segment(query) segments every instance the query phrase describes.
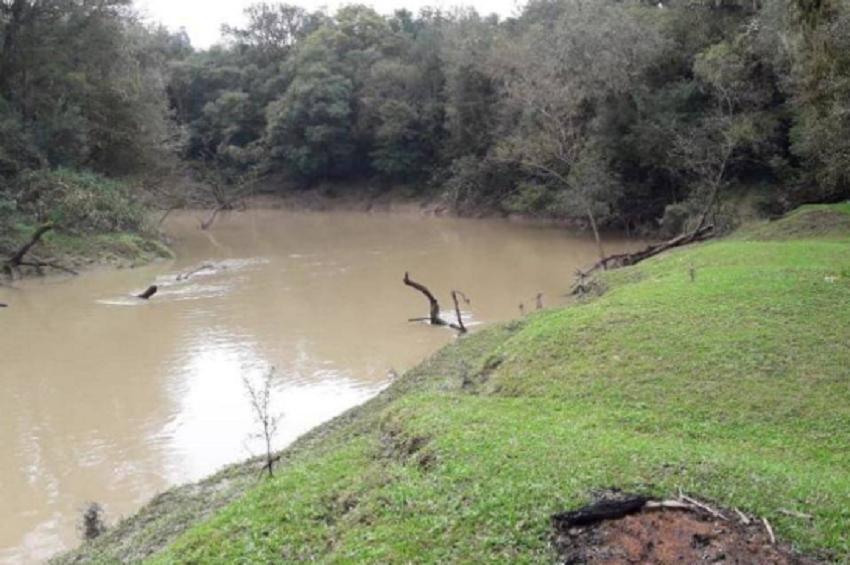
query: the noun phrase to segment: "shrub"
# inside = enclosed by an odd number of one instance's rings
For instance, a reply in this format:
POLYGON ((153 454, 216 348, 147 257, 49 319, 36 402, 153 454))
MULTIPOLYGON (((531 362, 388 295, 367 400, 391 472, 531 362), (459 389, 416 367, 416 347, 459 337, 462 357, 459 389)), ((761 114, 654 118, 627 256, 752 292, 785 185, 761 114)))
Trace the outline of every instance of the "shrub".
POLYGON ((89 234, 123 232, 143 233, 148 231, 146 207, 134 198, 128 184, 90 173, 59 169, 52 171, 44 170, 29 172, 21 176, 19 199, 24 212, 34 216, 40 221, 52 220, 65 232, 75 234, 89 234))

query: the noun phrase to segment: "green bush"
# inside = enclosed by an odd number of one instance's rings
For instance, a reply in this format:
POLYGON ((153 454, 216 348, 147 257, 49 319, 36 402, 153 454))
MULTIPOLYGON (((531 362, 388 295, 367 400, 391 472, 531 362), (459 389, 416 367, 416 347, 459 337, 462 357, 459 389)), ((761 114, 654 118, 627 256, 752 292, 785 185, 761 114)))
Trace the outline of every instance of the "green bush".
POLYGON ((20 181, 19 201, 25 213, 41 221, 54 221, 62 232, 78 235, 120 232, 146 233, 151 230, 147 223, 146 207, 134 198, 127 184, 90 173, 59 169, 52 171, 45 170, 29 172, 23 175, 20 181))

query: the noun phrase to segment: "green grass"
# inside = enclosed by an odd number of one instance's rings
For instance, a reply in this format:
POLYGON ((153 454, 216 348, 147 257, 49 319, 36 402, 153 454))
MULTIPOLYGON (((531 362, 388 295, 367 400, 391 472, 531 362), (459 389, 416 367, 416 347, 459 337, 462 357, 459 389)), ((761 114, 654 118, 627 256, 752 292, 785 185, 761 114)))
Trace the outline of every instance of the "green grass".
MULTIPOLYGON (((82 235, 59 232, 49 232, 32 252, 38 257, 56 259, 66 267, 81 268, 98 265, 109 265, 127 267, 141 266, 162 258, 173 258, 173 253, 156 235, 126 232, 105 233, 82 235)), ((38 226, 27 222, 15 222, 10 233, 0 244, 0 257, 15 250, 28 241, 38 226)))
MULTIPOLYGON (((833 222, 824 230, 808 214, 823 218, 823 209, 808 209, 725 240, 672 252, 632 268, 604 275, 605 295, 588 304, 543 312, 525 321, 485 330, 443 350, 374 400, 312 433, 288 452, 274 480, 241 483, 246 493, 211 515, 189 517, 148 550, 168 546, 148 561, 154 564, 225 563, 553 563, 555 558, 548 541, 550 514, 581 506, 602 490, 617 489, 663 497, 683 492, 768 518, 782 540, 834 563, 850 563, 850 229, 833 222), (812 520, 789 517, 788 511, 812 514, 812 520)), ((111 534, 74 555, 86 562, 132 562, 131 554, 117 550, 121 540, 144 544, 147 524, 163 524, 168 516, 147 509, 128 523, 133 536, 111 534)))

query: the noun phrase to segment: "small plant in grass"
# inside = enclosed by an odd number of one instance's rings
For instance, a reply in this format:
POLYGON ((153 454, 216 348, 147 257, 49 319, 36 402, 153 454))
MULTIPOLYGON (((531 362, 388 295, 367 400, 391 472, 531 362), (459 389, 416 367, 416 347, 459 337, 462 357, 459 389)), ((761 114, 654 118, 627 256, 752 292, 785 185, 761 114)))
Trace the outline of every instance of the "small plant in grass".
POLYGON ((278 431, 282 415, 273 411, 273 383, 276 369, 271 366, 259 382, 254 382, 247 376, 243 376, 243 384, 250 402, 255 422, 259 429, 250 437, 262 440, 265 448, 265 465, 264 470, 268 471, 269 476, 273 477, 273 465, 280 459, 274 455, 273 448, 274 439, 278 431))
POLYGON ((94 502, 90 502, 85 505, 78 526, 79 535, 85 540, 89 541, 97 538, 107 531, 107 527, 105 521, 105 513, 103 507, 98 503, 94 502))

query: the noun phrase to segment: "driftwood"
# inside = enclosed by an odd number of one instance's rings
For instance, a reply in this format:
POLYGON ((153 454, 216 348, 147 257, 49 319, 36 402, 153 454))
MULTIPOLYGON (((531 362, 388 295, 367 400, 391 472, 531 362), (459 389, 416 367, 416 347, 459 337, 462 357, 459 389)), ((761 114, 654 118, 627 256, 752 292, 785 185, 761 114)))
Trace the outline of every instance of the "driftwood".
POLYGON ((596 272, 621 268, 634 265, 674 248, 707 240, 714 236, 714 226, 704 226, 695 231, 680 235, 663 243, 650 246, 640 251, 632 253, 617 254, 606 257, 595 264, 587 271, 576 270, 576 281, 573 286, 572 295, 583 295, 587 290, 586 279, 596 272))
POLYGON ((154 296, 158 291, 158 287, 155 285, 151 285, 146 291, 136 296, 138 299, 148 300, 154 296))
POLYGON ((405 285, 415 289, 423 294, 429 300, 430 313, 428 318, 419 318, 409 320, 411 321, 421 321, 428 320, 432 325, 443 326, 450 325, 440 317, 440 307, 437 300, 428 288, 421 284, 410 279, 409 275, 406 271, 403 281, 405 285))
POLYGON ((536 306, 537 310, 541 310, 544 308, 543 301, 543 293, 538 293, 536 296, 536 306))
POLYGON ((4 303, 0 303, 0 308, 8 308, 8 305, 4 303))

